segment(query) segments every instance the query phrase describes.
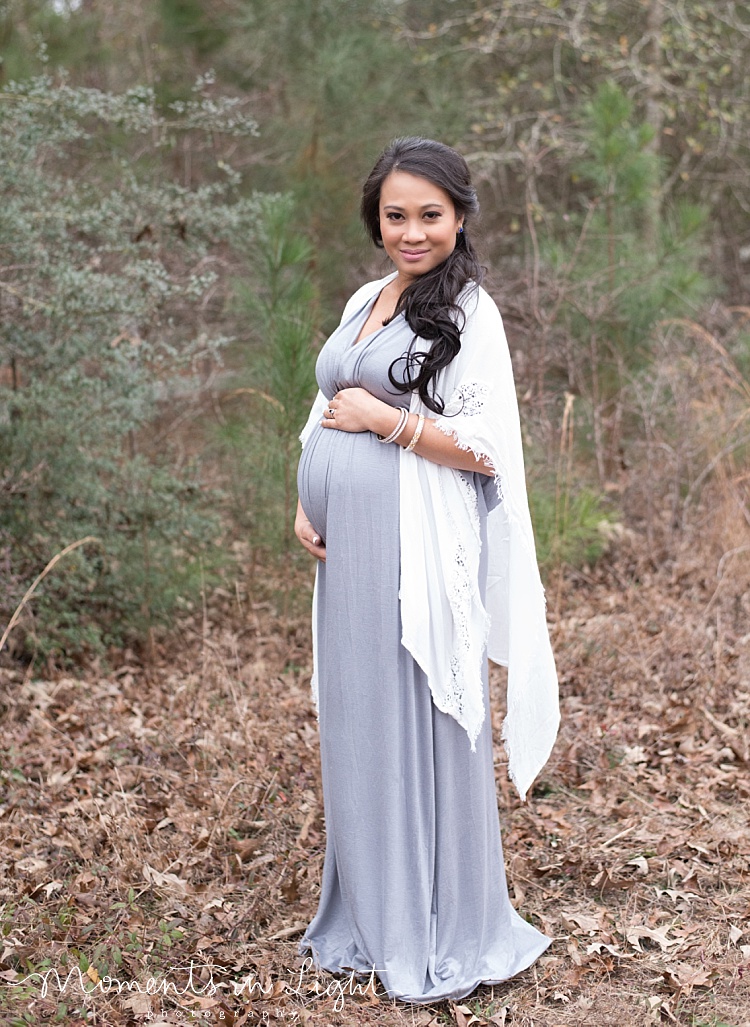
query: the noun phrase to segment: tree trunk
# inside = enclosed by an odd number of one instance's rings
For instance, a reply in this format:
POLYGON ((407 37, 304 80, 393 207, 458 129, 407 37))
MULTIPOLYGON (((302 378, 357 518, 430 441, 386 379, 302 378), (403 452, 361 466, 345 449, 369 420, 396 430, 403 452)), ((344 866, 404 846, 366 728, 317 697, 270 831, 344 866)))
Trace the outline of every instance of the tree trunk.
MULTIPOLYGON (((649 0, 647 16, 647 94, 645 116, 646 121, 653 131, 653 137, 647 147, 648 151, 658 158, 661 147, 661 137, 664 116, 661 98, 662 31, 665 14, 664 0, 649 0)), ((654 175, 646 208, 645 233, 645 241, 651 253, 655 252, 658 240, 661 211, 660 176, 657 165, 654 175)))

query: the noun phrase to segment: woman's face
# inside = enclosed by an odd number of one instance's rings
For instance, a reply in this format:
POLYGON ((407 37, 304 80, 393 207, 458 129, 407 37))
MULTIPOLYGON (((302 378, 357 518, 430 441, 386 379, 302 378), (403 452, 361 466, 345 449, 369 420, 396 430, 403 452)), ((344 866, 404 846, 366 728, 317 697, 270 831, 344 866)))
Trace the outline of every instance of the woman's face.
POLYGON ((455 248, 457 233, 464 219, 457 216, 454 205, 448 193, 427 179, 403 171, 394 171, 383 181, 380 194, 380 229, 385 250, 397 269, 399 281, 404 285, 443 262, 455 248))

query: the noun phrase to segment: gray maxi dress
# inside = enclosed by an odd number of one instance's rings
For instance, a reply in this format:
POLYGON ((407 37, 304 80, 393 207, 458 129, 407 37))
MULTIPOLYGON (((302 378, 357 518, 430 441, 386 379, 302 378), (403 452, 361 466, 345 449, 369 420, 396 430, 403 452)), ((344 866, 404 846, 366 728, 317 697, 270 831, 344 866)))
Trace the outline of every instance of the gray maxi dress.
MULTIPOLYGON (((317 639, 321 765, 327 841, 319 907, 299 944, 300 955, 310 951, 316 967, 336 973, 376 974, 390 996, 412 1004, 464 998, 481 983, 500 983, 529 966, 551 942, 516 913, 509 902, 500 837, 489 712, 473 753, 466 732, 453 718, 434 707, 426 677, 401 642, 399 596, 399 445, 381 444, 371 432, 353 433, 317 426, 309 436, 299 464, 298 487, 303 510, 326 544, 327 561, 318 565, 317 639)), ((355 343, 374 302, 374 297, 347 316, 322 349, 315 369, 319 387, 329 399, 342 388, 359 386, 394 406, 408 406, 410 395, 396 393, 388 380, 388 366, 406 351, 413 336, 403 316, 355 343)), ((487 509, 498 499, 492 478, 466 472, 477 488, 484 542, 487 509)), ((484 669, 484 702, 489 711, 487 673, 484 669)))

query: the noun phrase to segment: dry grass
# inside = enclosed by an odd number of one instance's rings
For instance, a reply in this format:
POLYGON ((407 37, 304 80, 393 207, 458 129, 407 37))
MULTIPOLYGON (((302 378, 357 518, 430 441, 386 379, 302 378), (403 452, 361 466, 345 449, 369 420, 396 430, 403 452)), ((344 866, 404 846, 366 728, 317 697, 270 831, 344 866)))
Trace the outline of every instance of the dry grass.
MULTIPOLYGON (((382 994, 343 994, 347 982, 303 970, 295 943, 316 908, 324 846, 316 724, 309 697, 309 582, 301 582, 298 610, 281 620, 271 602, 251 602, 240 588, 211 595, 206 608, 185 620, 178 635, 162 642, 156 662, 145 668, 129 653, 112 674, 91 666, 82 679, 32 680, 13 668, 3 671, 2 741, 0 1018, 7 1024, 61 1023, 392 1024, 632 1025, 664 1023, 741 1027, 750 1025, 750 929, 748 727, 750 716, 750 611, 741 555, 719 589, 693 548, 657 570, 638 554, 638 541, 629 537, 600 569, 551 584, 561 612, 552 627, 563 696, 563 724, 557 748, 528 805, 518 803, 498 765, 498 795, 510 886, 516 906, 556 939, 534 967, 506 985, 480 989, 465 1003, 424 1008, 393 1004, 382 994), (105 991, 105 975, 165 990, 171 994, 105 991)), ((503 678, 492 672, 498 762, 503 678)))

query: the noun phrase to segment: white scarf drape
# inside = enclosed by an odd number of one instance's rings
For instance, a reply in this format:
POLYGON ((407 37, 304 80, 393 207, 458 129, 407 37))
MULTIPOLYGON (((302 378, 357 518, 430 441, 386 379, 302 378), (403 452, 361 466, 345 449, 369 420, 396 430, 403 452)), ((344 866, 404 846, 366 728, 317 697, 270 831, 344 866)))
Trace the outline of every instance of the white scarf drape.
MULTIPOLYGON (((481 543, 476 492, 463 474, 402 449, 400 456, 400 592, 402 642, 426 675, 435 705, 465 727, 472 749, 486 716, 482 696, 482 663, 486 649, 492 660, 508 667, 507 708, 503 737, 509 759, 509 773, 522 799, 549 757, 559 726, 558 684, 547 626, 544 594, 539 574, 527 498, 518 408, 508 347, 500 314, 492 298, 481 287, 469 286, 460 299, 465 316, 459 355, 436 377, 436 392, 447 400, 444 414, 436 419, 436 426, 456 439, 459 446, 491 461, 501 501, 487 516, 488 570, 486 608, 482 604, 478 584, 481 543)), ((381 291, 393 275, 361 287, 348 301, 343 318, 381 291)), ((328 400, 319 392, 300 439, 303 445, 322 415, 328 400)), ((314 595, 313 626, 314 669, 312 687, 317 708, 316 624, 314 595)), ((433 416, 413 393, 410 411, 433 416)), ((417 340, 418 349, 429 348, 429 342, 417 340)))

